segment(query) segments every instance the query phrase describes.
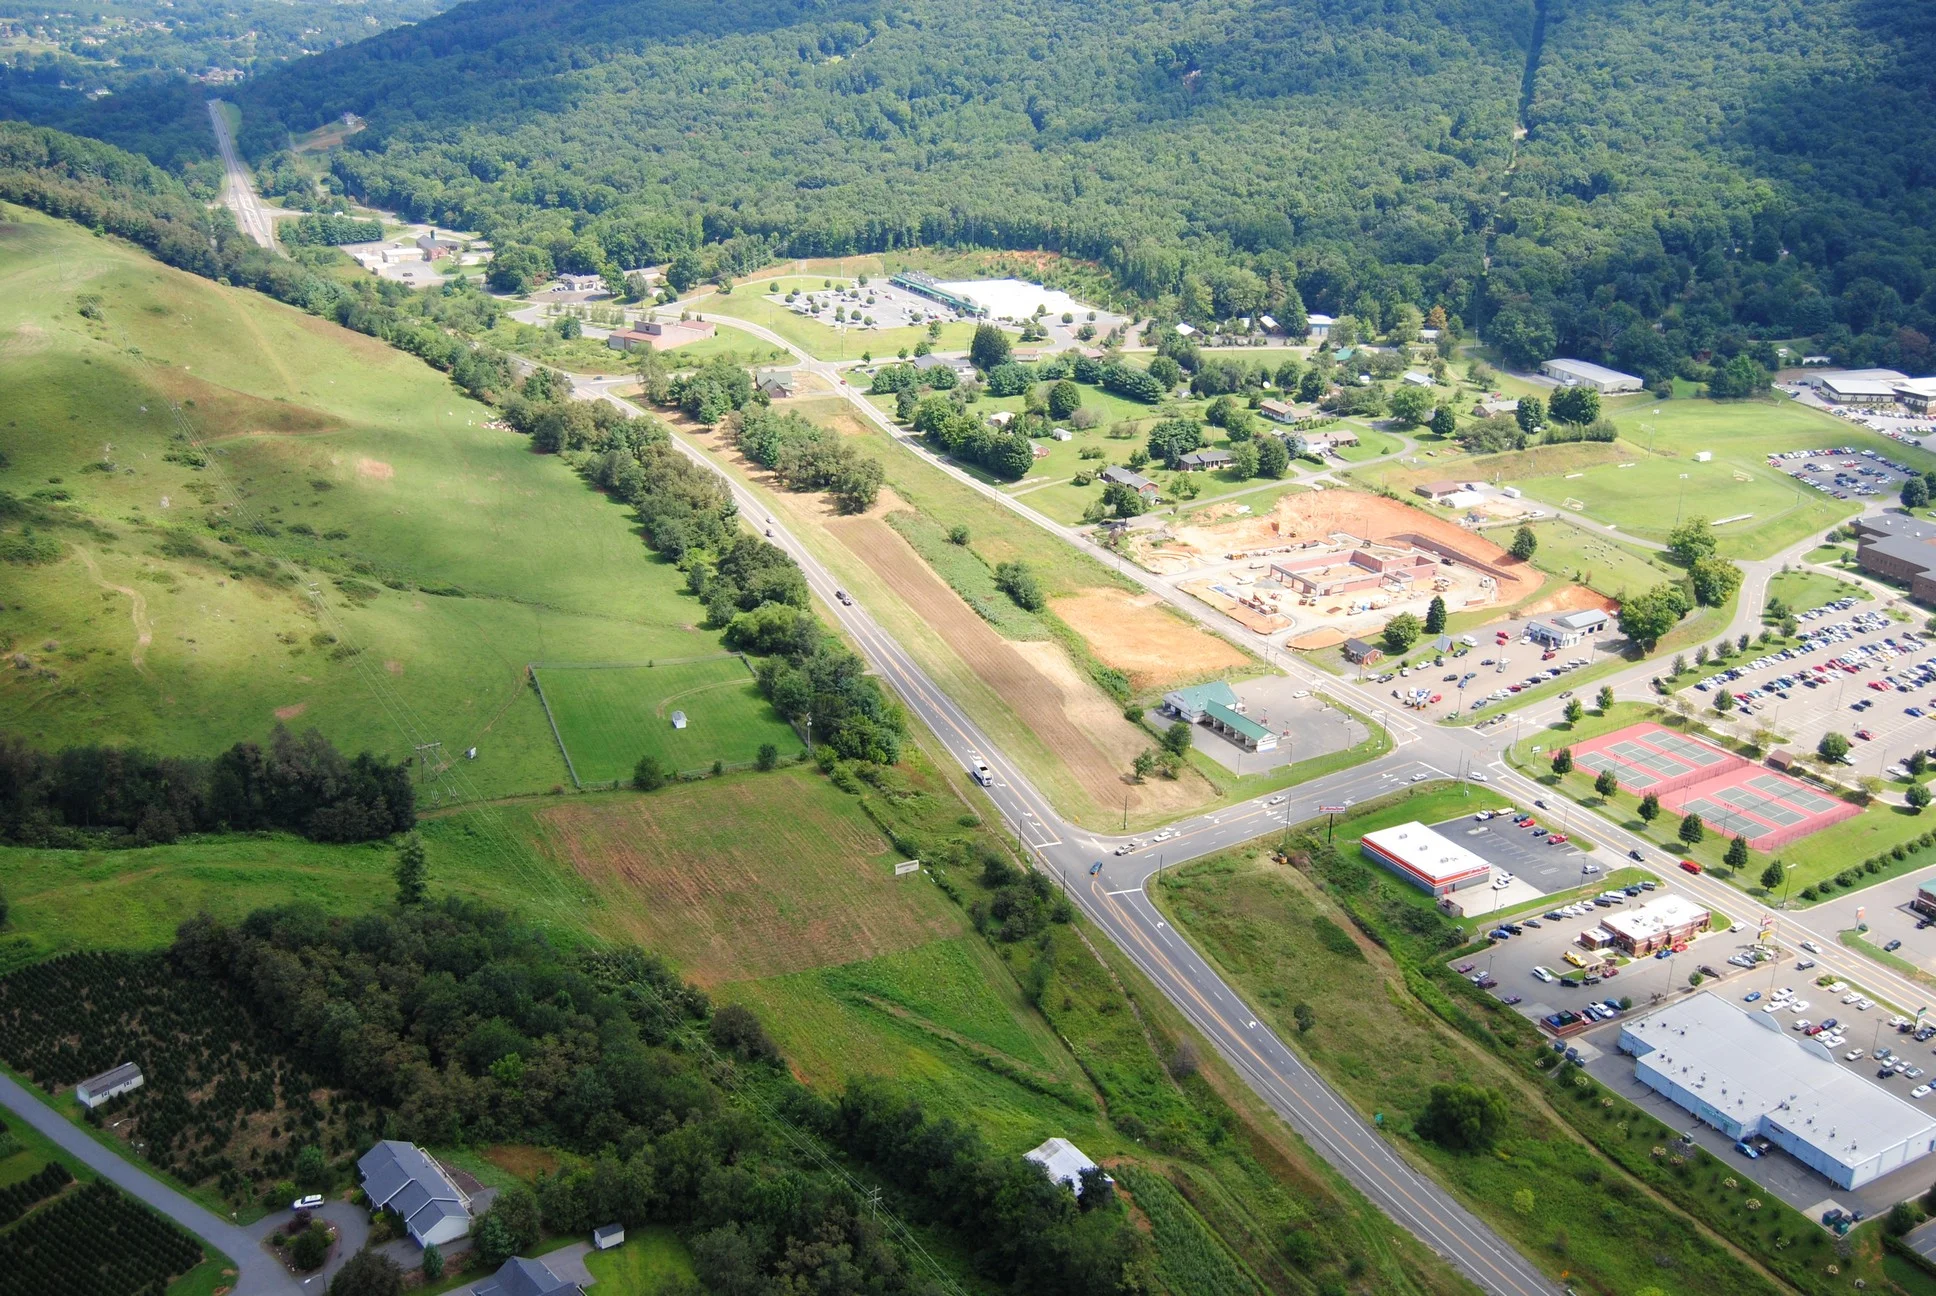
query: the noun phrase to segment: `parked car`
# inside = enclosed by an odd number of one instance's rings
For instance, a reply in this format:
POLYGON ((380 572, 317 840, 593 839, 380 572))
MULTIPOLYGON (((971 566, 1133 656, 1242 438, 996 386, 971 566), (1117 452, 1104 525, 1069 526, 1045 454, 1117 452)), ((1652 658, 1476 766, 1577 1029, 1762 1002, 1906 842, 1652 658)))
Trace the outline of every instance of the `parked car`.
POLYGON ((312 1211, 321 1208, 324 1204, 325 1198, 319 1194, 310 1194, 296 1199, 292 1204, 291 1209, 297 1211, 312 1211))

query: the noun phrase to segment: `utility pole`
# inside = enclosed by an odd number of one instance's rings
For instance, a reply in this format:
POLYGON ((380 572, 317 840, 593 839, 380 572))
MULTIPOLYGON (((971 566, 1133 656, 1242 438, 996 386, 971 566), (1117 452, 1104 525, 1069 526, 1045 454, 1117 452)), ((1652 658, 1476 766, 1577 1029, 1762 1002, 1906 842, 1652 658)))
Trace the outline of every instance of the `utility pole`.
POLYGON ((441 742, 431 742, 414 745, 419 771, 419 782, 427 779, 431 761, 431 756, 437 753, 441 747, 441 742))
POLYGON ((810 759, 813 754, 812 730, 813 722, 811 713, 807 712, 804 717, 806 732, 808 752, 810 759))

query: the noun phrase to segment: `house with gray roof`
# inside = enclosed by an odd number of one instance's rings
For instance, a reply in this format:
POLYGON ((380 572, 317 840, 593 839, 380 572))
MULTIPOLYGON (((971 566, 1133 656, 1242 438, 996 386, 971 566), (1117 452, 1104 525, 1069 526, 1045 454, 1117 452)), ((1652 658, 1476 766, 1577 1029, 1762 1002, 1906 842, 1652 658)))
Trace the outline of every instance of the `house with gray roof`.
POLYGON ((387 1139, 377 1144, 357 1162, 362 1185, 372 1209, 392 1209, 403 1221, 407 1231, 419 1246, 447 1243, 467 1235, 471 1227, 471 1201, 441 1166, 414 1144, 387 1139))
POLYGON ((472 1287, 472 1296, 584 1296, 584 1289, 577 1283, 558 1277, 542 1261, 520 1257, 515 1257, 506 1261, 492 1277, 480 1281, 472 1287))
POLYGON ((1146 499, 1155 499, 1159 492, 1156 483, 1129 468, 1113 465, 1103 469, 1098 476, 1104 484, 1120 484, 1128 486, 1146 499))

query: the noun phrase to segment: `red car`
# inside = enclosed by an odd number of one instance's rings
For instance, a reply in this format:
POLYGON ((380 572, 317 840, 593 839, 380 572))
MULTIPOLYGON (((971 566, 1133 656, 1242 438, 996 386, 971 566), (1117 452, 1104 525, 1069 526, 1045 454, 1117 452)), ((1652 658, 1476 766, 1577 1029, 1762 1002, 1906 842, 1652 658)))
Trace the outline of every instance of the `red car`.
POLYGON ((1889 687, 1883 680, 1870 680, 1867 686, 1873 690, 1880 691, 1886 691, 1889 687))
POLYGON ((1700 874, 1703 870, 1701 865, 1697 862, 1685 859, 1679 862, 1679 867, 1683 870, 1692 874, 1700 874))
POLYGON ((1568 839, 1567 835, 1563 833, 1556 833, 1549 836, 1547 840, 1548 846, 1565 843, 1568 839))
POLYGON ((1872 732, 1865 729, 1855 731, 1854 737, 1866 741, 1874 740, 1872 732))

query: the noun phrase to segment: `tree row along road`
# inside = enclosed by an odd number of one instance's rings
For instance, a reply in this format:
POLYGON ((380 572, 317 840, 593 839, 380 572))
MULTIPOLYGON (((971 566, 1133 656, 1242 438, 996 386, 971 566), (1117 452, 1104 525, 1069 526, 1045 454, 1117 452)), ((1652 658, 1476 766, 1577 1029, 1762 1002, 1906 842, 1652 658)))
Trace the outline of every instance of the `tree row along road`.
POLYGON ((280 252, 274 233, 274 222, 255 191, 251 174, 239 156, 220 100, 208 100, 206 104, 226 172, 223 190, 223 201, 233 213, 239 228, 262 247, 280 252))
MULTIPOLYGON (((1523 1296, 1554 1292, 1556 1285, 1435 1183, 1415 1170, 1353 1109, 1269 1030, 1188 943, 1178 937, 1143 893, 1143 886, 1165 859, 1176 863, 1239 845, 1275 828, 1285 817, 1257 800, 1221 809, 1180 824, 1160 856, 1145 852, 1119 859, 1106 854, 1116 840, 1084 832, 1065 822, 1008 758, 860 605, 839 602, 835 577, 769 511, 755 493, 723 472, 700 450, 675 433, 672 441, 685 455, 723 477, 743 515, 771 527, 774 541, 800 564, 812 590, 882 676, 960 765, 971 766, 979 756, 995 774, 988 794, 1026 849, 1065 887, 1072 899, 1186 1015, 1264 1100, 1367 1197, 1485 1291, 1523 1296), (1097 857, 1112 861, 1100 875, 1087 872, 1097 857)), ((1364 800, 1404 786, 1413 774, 1445 778, 1444 767, 1389 758, 1301 786, 1299 801, 1364 800)), ((1472 736, 1448 730, 1440 742, 1455 766, 1472 736)), ((639 416, 645 412, 610 393, 590 386, 582 389, 639 416)))

